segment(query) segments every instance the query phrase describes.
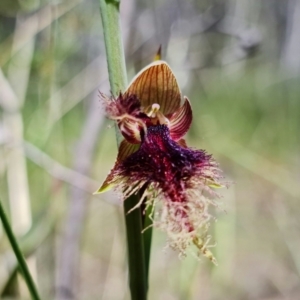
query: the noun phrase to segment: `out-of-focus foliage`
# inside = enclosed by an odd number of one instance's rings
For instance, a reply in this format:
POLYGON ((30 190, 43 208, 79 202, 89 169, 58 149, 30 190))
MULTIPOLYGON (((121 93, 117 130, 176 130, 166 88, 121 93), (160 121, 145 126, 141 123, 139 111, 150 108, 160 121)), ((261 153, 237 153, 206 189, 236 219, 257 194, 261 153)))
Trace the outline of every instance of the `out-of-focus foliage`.
MULTIPOLYGON (((223 197, 213 213, 218 219, 210 229, 213 237, 211 244, 219 263, 218 268, 203 260, 199 262, 192 256, 180 261, 176 253, 168 249, 163 251, 166 236, 155 231, 151 257, 149 299, 300 299, 300 203, 299 173, 300 125, 300 88, 299 84, 300 62, 299 36, 300 4, 294 0, 280 1, 223 0, 205 1, 145 1, 123 0, 121 4, 122 25, 129 78, 151 61, 161 43, 162 55, 174 70, 184 94, 191 99, 194 116, 193 125, 187 138, 189 144, 213 154, 220 163, 227 181, 233 182, 230 188, 222 192, 223 197)), ((97 90, 109 94, 104 44, 97 1, 38 2, 29 0, 25 6, 19 1, 0 1, 0 65, 4 76, 18 100, 17 110, 10 110, 9 94, 1 78, 0 87, 0 194, 7 210, 12 209, 8 158, 12 149, 23 143, 26 157, 26 172, 33 226, 44 220, 55 220, 54 228, 42 232, 50 232, 35 252, 37 280, 44 299, 54 299, 54 293, 61 289, 55 278, 54 266, 60 267, 61 252, 71 208, 81 203, 70 226, 76 227, 80 245, 75 261, 80 260, 76 294, 78 299, 129 299, 126 271, 126 257, 121 200, 113 194, 91 196, 113 165, 117 151, 113 129, 99 123, 99 133, 95 132, 91 118, 103 118, 97 90), (6 120, 17 111, 20 115, 17 130, 6 120), (14 134, 18 134, 18 145, 14 143, 14 134)), ((8 277, 5 270, 10 258, 10 248, 2 231, 0 237, 0 289, 4 286, 8 277)))

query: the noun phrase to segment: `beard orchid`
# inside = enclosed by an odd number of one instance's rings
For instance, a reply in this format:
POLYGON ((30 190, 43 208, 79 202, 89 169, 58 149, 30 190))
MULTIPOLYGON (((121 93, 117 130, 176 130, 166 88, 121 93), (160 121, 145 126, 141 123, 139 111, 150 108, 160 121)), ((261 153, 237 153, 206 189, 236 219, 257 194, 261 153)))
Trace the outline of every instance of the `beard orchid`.
POLYGON ((211 216, 208 211, 210 204, 214 204, 214 198, 218 197, 215 189, 223 186, 220 182, 222 176, 217 164, 212 157, 203 150, 190 149, 183 138, 190 127, 192 120, 192 112, 191 105, 187 97, 182 97, 176 78, 167 63, 163 61, 156 61, 145 68, 137 74, 125 92, 111 98, 101 94, 104 103, 107 116, 116 122, 124 138, 119 147, 116 163, 104 182, 97 192, 101 193, 113 187, 122 192, 124 199, 143 189, 143 193, 138 204, 135 208, 141 205, 156 207, 152 214, 153 226, 161 229, 167 233, 169 245, 184 255, 190 245, 195 245, 198 253, 203 254, 216 264, 215 259, 207 246, 209 239, 207 232, 211 216))

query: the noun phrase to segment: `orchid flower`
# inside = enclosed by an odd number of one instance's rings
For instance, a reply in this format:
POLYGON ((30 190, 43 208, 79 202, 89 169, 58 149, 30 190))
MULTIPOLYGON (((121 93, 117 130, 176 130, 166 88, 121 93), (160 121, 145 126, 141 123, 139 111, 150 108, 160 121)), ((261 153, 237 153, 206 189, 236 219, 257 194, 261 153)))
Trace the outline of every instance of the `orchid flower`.
POLYGON ((177 250, 185 256, 189 245, 196 245, 197 255, 202 253, 215 263, 215 259, 207 246, 209 239, 207 232, 211 216, 208 211, 209 204, 214 204, 214 198, 219 197, 214 189, 224 186, 220 183, 221 173, 216 162, 205 151, 188 148, 183 138, 190 127, 192 120, 192 110, 191 105, 187 97, 182 97, 176 78, 167 63, 163 61, 155 61, 139 72, 132 81, 124 93, 115 98, 111 98, 101 94, 104 103, 107 116, 116 122, 124 138, 120 145, 116 162, 113 168, 97 192, 101 193, 113 187, 122 192, 124 199, 140 191, 143 187, 144 192, 138 204, 134 209, 143 204, 155 207, 152 214, 153 226, 161 229, 167 233, 169 246, 177 250))

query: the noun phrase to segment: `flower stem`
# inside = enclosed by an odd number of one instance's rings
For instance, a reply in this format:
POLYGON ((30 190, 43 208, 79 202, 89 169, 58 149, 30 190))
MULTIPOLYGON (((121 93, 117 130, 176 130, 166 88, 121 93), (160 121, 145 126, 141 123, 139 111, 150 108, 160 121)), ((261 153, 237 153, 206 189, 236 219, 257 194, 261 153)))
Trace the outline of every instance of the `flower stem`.
MULTIPOLYGON (((144 239, 142 233, 143 228, 141 208, 138 208, 128 214, 128 211, 139 202, 139 198, 137 195, 133 195, 124 201, 124 210, 126 226, 128 258, 129 274, 129 283, 132 300, 146 300, 148 286, 147 277, 148 277, 146 269, 148 270, 149 258, 147 264, 145 261, 145 252, 144 239)), ((120 26, 119 9, 120 1, 114 0, 99 0, 105 43, 107 58, 110 85, 113 95, 115 96, 126 88, 127 80, 124 51, 122 41, 120 26)), ((119 146, 121 139, 120 132, 116 128, 117 141, 119 146)), ((148 242, 149 252, 150 250, 150 245, 148 242)))
POLYGON ((135 209, 129 213, 127 212, 138 203, 139 199, 137 195, 132 195, 124 201, 124 209, 126 226, 127 240, 128 253, 129 275, 129 284, 131 295, 131 300, 143 300, 147 299, 147 294, 148 284, 147 279, 145 259, 144 242, 142 232, 143 229, 141 209, 139 208, 135 209))
POLYGON ((3 225, 3 227, 7 235, 13 250, 15 254, 19 264, 19 266, 30 293, 33 300, 38 300, 42 299, 40 298, 34 282, 32 278, 30 273, 23 255, 17 242, 5 213, 1 203, 1 200, 0 203, 0 217, 2 221, 3 225))
MULTIPOLYGON (((114 96, 116 96, 122 91, 124 91, 127 85, 127 77, 125 61, 125 56, 123 46, 120 26, 119 9, 120 1, 116 0, 99 0, 100 6, 100 10, 104 35, 106 52, 109 77, 111 90, 114 96)), ((116 127, 117 142, 119 147, 122 138, 120 133, 116 127)))

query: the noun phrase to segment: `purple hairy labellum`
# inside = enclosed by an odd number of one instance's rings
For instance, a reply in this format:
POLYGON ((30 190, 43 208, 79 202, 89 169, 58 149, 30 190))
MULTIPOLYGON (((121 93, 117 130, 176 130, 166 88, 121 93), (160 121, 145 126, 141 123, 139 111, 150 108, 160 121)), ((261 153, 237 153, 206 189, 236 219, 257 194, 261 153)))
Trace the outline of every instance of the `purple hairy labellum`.
POLYGON ((195 245, 197 250, 216 264, 216 260, 207 248, 209 237, 207 233, 211 216, 208 212, 209 206, 214 203, 214 199, 219 197, 215 189, 224 186, 219 182, 222 178, 218 165, 211 156, 204 151, 188 148, 183 137, 190 127, 192 120, 192 111, 190 103, 187 97, 182 98, 176 79, 168 65, 162 61, 156 61, 141 71, 133 80, 125 92, 121 94, 116 98, 110 98, 102 95, 108 117, 116 121, 124 139, 120 145, 116 163, 104 182, 97 192, 101 193, 113 187, 122 192, 124 199, 137 192, 143 187, 144 192, 137 207, 143 204, 147 207, 152 204, 156 211, 152 214, 153 226, 161 229, 167 233, 169 244, 172 248, 179 250, 181 254, 185 255, 189 245, 195 245))

